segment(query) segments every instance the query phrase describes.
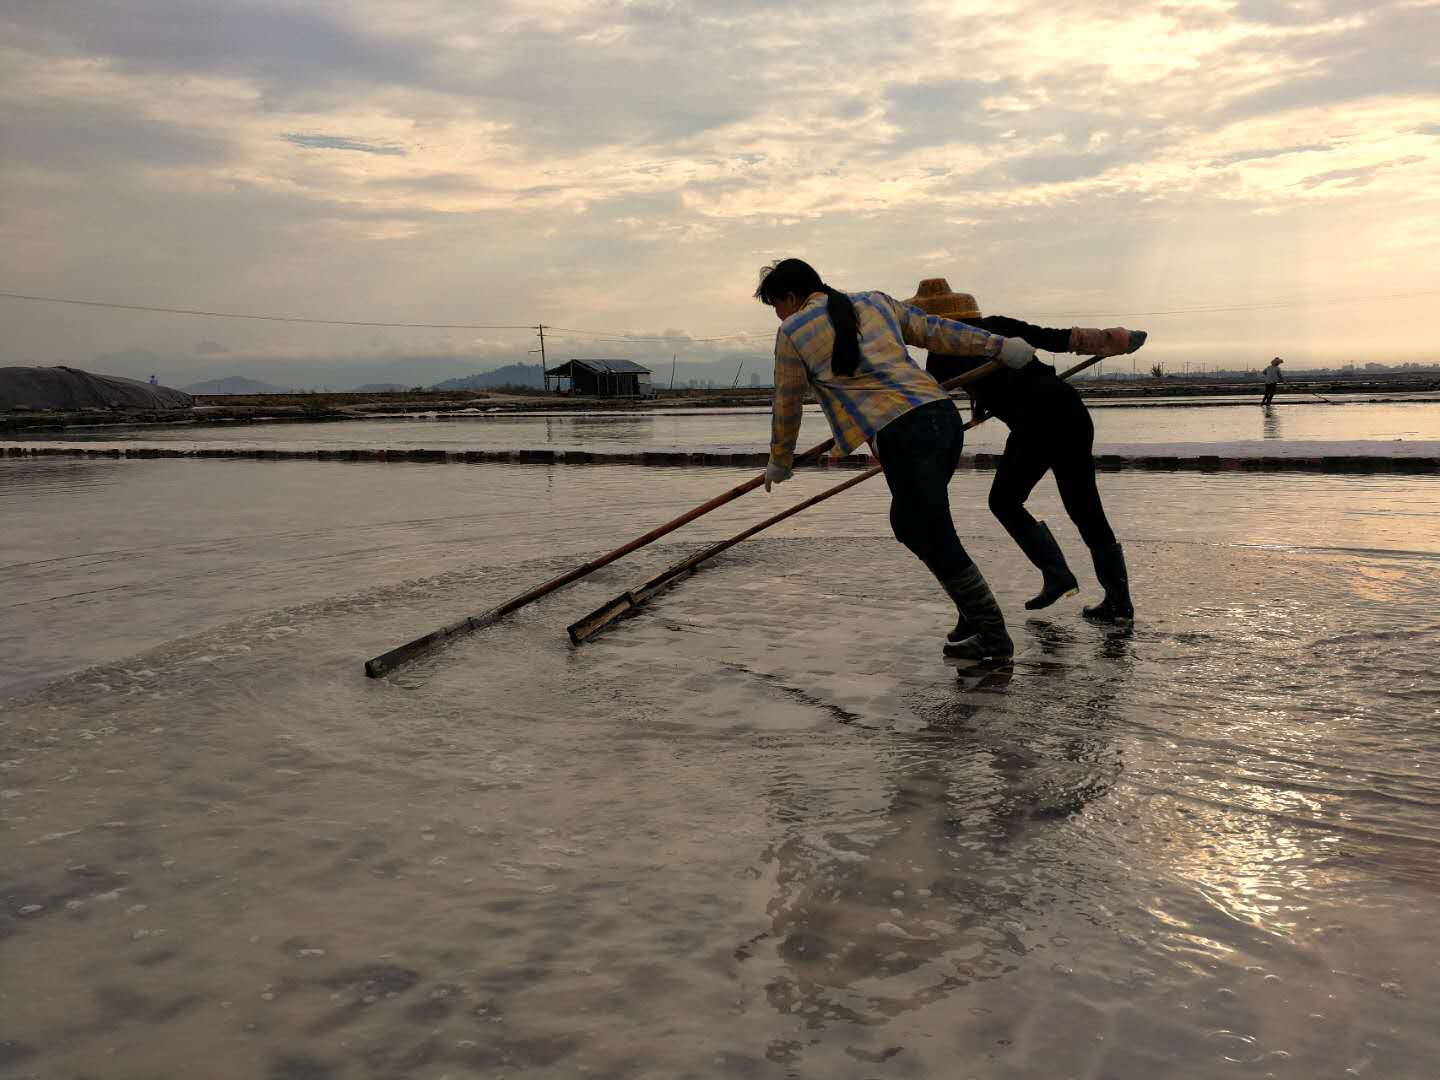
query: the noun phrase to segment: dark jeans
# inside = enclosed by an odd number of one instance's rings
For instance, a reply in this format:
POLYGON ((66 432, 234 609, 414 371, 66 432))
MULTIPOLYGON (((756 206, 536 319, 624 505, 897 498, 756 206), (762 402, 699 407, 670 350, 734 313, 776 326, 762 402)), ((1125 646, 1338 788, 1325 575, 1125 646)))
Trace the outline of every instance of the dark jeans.
POLYGON ((1264 394, 1262 400, 1262 405, 1269 405, 1271 402, 1278 388, 1278 383, 1266 383, 1264 390, 1264 394))
POLYGON ((948 487, 962 453, 964 432, 960 415, 952 401, 927 402, 886 425, 876 437, 876 447, 892 498, 890 520, 896 539, 910 549, 943 584, 953 580, 973 562, 958 539, 949 508, 948 487))
POLYGON ((1036 520, 1025 508, 1024 503, 1047 470, 1052 470, 1065 508, 1089 548, 1095 550, 1113 545, 1117 540, 1106 517, 1098 490, 1092 453, 1094 433, 1092 420, 1080 397, 1074 392, 1035 401, 1038 423, 1027 423, 1023 431, 1012 431, 997 469, 989 497, 990 510, 1015 539, 1035 526, 1036 520))

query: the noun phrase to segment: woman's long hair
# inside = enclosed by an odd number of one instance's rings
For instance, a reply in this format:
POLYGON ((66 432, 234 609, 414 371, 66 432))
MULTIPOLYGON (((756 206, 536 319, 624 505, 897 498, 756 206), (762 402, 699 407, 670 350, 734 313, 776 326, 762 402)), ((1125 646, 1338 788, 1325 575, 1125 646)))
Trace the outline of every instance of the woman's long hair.
POLYGON ((824 292, 827 297, 827 311, 834 326, 834 343, 831 361, 832 371, 843 376, 852 376, 856 372, 860 359, 858 321, 853 305, 846 294, 825 284, 813 267, 800 259, 788 258, 762 268, 762 276, 754 296, 768 306, 790 294, 802 299, 816 292, 824 292))

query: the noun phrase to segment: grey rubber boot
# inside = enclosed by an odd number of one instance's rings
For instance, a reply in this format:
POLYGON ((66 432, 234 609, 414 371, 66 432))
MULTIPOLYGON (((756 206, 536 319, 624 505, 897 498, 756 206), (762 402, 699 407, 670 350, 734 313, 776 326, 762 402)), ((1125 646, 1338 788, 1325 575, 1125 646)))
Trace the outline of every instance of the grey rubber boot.
POLYGON ((947 657, 974 660, 990 658, 1007 658, 1013 655, 1014 645, 1006 629, 1002 612, 987 583, 976 566, 971 564, 957 577, 944 583, 947 592, 972 630, 972 635, 958 642, 946 644, 942 650, 947 657))
POLYGON ((1068 567, 1064 555, 1045 522, 1036 522, 1034 526, 1014 538, 1027 558, 1043 573, 1042 590, 1024 604, 1027 611, 1046 608, 1062 598, 1078 593, 1078 581, 1068 567))
POLYGON ((1100 604, 1082 609, 1084 617, 1096 622, 1125 623, 1133 621, 1134 609, 1129 590, 1128 573, 1121 545, 1117 542, 1107 547, 1091 551, 1097 578, 1106 593, 1100 604))

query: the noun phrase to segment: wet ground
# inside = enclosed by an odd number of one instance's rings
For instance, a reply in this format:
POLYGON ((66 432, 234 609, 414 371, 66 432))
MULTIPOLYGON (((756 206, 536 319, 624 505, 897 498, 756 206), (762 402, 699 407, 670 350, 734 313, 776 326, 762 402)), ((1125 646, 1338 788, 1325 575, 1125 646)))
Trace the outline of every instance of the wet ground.
MULTIPOLYGON (((0 580, 10 701, 1 714, 0 1075, 373 1079, 381 1077, 1406 1077, 1431 1075, 1437 1055, 1440 689, 1434 677, 1440 484, 1430 478, 1107 474, 1101 484, 1131 561, 1142 618, 1129 634, 1084 625, 1075 598, 1025 620, 1033 574, 982 511, 987 474, 960 474, 952 493, 964 534, 1010 617, 1021 652, 1009 670, 956 669, 938 656, 949 613, 920 566, 886 536, 884 491, 876 481, 745 546, 585 648, 568 646, 564 625, 694 546, 832 482, 809 475, 730 509, 384 681, 363 679, 361 660, 460 614, 481 609, 746 477, 722 471, 58 460, 0 462, 7 543, 0 580)), ((1075 556, 1081 551, 1047 483, 1036 502, 1075 556)))
MULTIPOLYGON (((318 423, 268 422, 68 430, 44 435, 29 432, 12 435, 7 441, 30 445, 45 442, 109 446, 232 447, 296 450, 374 448, 586 450, 601 453, 693 451, 722 453, 766 451, 770 436, 768 408, 506 415, 441 413, 418 419, 413 416, 318 423)), ((1264 411, 1252 400, 1225 405, 1186 402, 1180 407, 1094 404, 1091 411, 1099 447, 1188 446, 1190 453, 1219 453, 1219 445, 1243 443, 1267 454, 1283 453, 1288 445, 1302 453, 1318 444, 1367 443, 1372 452, 1393 452, 1407 444, 1422 444, 1425 453, 1440 453, 1440 405, 1367 399, 1331 406, 1313 399, 1308 402, 1285 401, 1264 411)), ((1008 431, 992 420, 967 435, 967 449, 999 453, 1008 431)), ((830 435, 817 406, 807 409, 801 437, 802 447, 821 441, 830 435)), ((1315 451, 1319 453, 1366 452, 1362 449, 1315 451)))

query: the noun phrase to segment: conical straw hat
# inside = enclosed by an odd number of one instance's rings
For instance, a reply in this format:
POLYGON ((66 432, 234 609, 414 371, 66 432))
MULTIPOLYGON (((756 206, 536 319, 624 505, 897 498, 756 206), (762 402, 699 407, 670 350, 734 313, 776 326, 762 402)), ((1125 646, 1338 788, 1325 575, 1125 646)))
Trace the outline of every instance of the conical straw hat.
POLYGON ((944 277, 921 280, 915 296, 907 300, 907 304, 917 307, 929 314, 960 321, 970 318, 979 318, 981 314, 975 297, 971 294, 953 292, 944 277))

